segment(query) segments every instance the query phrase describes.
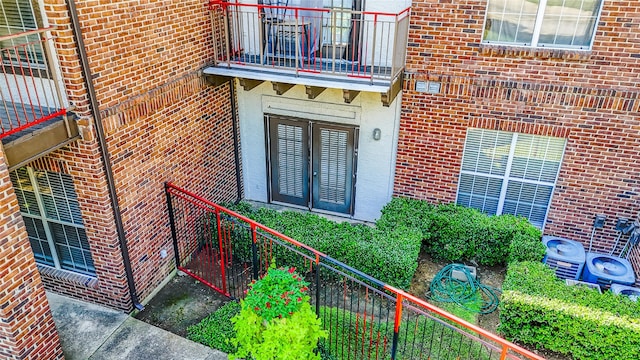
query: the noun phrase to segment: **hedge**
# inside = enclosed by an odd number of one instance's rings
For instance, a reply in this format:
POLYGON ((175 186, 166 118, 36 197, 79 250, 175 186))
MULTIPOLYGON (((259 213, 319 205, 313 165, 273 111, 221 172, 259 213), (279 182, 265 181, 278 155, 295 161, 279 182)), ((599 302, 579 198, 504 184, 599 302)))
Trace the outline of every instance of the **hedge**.
POLYGON ((430 205, 427 201, 404 198, 395 198, 382 209, 382 216, 377 223, 379 228, 390 229, 400 226, 406 226, 420 230, 423 243, 430 255, 439 260, 455 262, 474 260, 483 265, 492 265, 504 264, 508 261, 541 260, 546 252, 540 240, 542 233, 525 218, 509 215, 489 216, 477 210, 453 204, 430 205))
MULTIPOLYGON (((418 259, 421 243, 421 231, 403 226, 382 229, 361 224, 340 223, 332 221, 314 214, 291 211, 277 211, 265 208, 254 209, 243 203, 229 207, 268 227, 304 243, 381 281, 404 289, 408 288, 418 265, 418 259)), ((246 230, 240 227, 234 227, 234 255, 245 261, 250 261, 250 239, 246 230)), ((281 247, 274 247, 272 251, 276 259, 277 266, 295 266, 299 268, 305 266, 300 256, 281 247)))
POLYGON ((500 306, 500 325, 498 330, 509 339, 571 356, 576 359, 625 359, 640 358, 640 304, 633 302, 625 297, 606 292, 602 294, 589 288, 577 286, 566 286, 564 282, 556 277, 553 270, 539 262, 521 262, 510 264, 503 287, 502 300, 500 306))

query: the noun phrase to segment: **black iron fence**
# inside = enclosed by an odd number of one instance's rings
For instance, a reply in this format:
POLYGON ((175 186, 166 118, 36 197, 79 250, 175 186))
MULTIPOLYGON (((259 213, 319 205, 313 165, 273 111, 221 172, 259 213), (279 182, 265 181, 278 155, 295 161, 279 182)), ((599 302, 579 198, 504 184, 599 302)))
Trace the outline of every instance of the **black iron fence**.
POLYGON ((379 281, 298 241, 266 227, 242 215, 222 207, 172 184, 166 184, 166 193, 174 240, 177 268, 231 298, 242 299, 249 283, 264 274, 273 261, 280 267, 295 267, 310 283, 311 302, 329 335, 321 345, 338 359, 542 359, 543 358, 452 315, 414 296, 379 281))

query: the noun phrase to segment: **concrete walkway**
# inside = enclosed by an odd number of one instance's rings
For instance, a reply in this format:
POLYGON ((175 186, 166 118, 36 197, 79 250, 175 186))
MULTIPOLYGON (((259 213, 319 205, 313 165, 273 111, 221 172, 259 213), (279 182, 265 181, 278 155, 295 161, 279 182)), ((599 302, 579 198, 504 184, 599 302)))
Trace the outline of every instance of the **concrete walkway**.
POLYGON ((221 352, 191 341, 133 318, 123 313, 97 305, 73 299, 53 293, 47 291, 47 296, 58 332, 66 360, 84 360, 88 359, 103 360, 114 360, 121 359, 144 360, 148 359, 159 360, 220 360, 227 359, 227 355, 221 352))

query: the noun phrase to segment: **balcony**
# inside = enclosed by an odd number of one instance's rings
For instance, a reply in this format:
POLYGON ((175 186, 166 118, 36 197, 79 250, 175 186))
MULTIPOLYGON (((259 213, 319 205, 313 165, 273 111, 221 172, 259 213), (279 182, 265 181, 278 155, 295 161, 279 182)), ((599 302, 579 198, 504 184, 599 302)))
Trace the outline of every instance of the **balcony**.
POLYGON ((0 76, 0 91, 2 95, 2 106, 0 106, 0 136, 10 170, 16 168, 65 145, 79 137, 77 126, 68 112, 67 100, 59 74, 55 71, 58 67, 53 47, 53 38, 50 34, 51 27, 8 35, 0 37, 0 51, 2 59, 2 72, 0 76))
MULTIPOLYGON (((265 81, 272 81, 275 92, 281 95, 294 85, 305 85, 310 99, 314 98, 327 88, 343 89, 345 101, 349 102, 361 91, 381 93, 383 104, 388 105, 401 89, 410 16, 410 7, 391 12, 381 12, 340 8, 322 7, 322 1, 298 0, 302 4, 316 5, 314 7, 288 6, 288 1, 266 1, 262 4, 214 0, 209 4, 213 26, 215 64, 203 71, 213 82, 215 77, 237 77, 246 91, 265 81)), ((390 7, 398 6, 392 2, 390 7)))

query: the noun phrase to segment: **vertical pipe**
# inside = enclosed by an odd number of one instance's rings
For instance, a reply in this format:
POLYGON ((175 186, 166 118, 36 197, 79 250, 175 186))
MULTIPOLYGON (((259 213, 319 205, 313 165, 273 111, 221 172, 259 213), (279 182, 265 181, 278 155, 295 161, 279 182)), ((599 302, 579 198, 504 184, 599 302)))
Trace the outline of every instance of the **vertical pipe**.
POLYGON ((177 234, 175 223, 173 204, 172 205, 171 195, 169 191, 169 187, 167 182, 165 182, 165 192, 168 210, 173 244, 175 260, 176 264, 176 268, 180 267, 180 257, 178 245, 177 234))
POLYGON ((109 152, 107 147, 103 124, 99 109, 99 105, 93 83, 92 76, 79 22, 78 15, 74 0, 69 0, 68 5, 72 30, 74 34, 79 55, 83 74, 91 107, 93 113, 97 138, 101 155, 114 217, 115 224, 119 240, 129 292, 132 301, 135 308, 142 311, 145 307, 139 303, 128 250, 127 246, 126 233, 125 233, 115 186, 115 182, 111 165, 109 152))
POLYGON ((230 78, 229 82, 230 92, 229 96, 231 105, 232 117, 233 144, 234 148, 234 156, 236 179, 236 184, 237 192, 236 203, 240 202, 242 198, 242 185, 240 171, 241 171, 239 149, 238 129, 237 125, 238 119, 236 106, 235 99, 235 85, 234 78, 230 78))

